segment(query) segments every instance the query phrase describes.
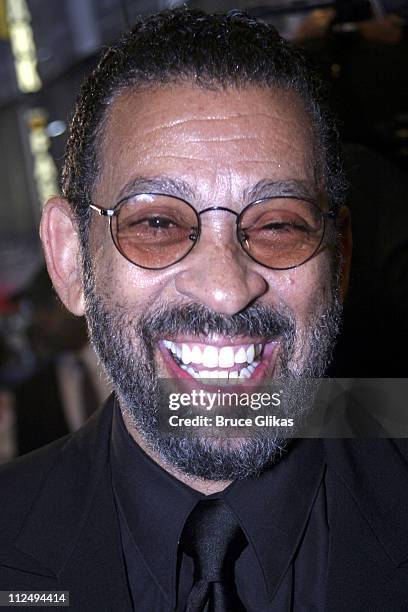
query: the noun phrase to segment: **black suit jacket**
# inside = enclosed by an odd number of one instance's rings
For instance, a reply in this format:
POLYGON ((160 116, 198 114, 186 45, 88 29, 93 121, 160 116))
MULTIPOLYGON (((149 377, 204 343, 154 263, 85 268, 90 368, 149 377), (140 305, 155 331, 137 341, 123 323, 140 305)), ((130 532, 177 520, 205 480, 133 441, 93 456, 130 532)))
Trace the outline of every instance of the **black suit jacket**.
MULTIPOLYGON (((111 398, 79 431, 2 467, 0 471, 0 590, 70 590, 70 609, 74 611, 131 611, 131 605, 123 560, 118 521, 112 492, 108 456, 113 402, 111 398)), ((329 523, 330 545, 328 565, 326 611, 395 611, 408 609, 408 454, 405 440, 330 440, 325 443, 327 462, 326 485, 329 523)))

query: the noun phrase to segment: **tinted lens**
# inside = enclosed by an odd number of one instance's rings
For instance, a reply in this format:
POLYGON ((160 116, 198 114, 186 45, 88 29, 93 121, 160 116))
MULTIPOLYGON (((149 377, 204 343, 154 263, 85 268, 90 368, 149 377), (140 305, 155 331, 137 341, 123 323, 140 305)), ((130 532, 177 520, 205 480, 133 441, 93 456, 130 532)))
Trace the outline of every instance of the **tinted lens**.
POLYGON ((248 207, 241 217, 238 229, 242 246, 252 258, 266 266, 277 269, 285 269, 302 264, 314 254, 320 246, 324 232, 324 216, 318 207, 302 200, 287 198, 276 198, 260 201, 248 207))
POLYGON ((194 245, 198 232, 198 218, 193 208, 185 202, 177 198, 169 196, 149 194, 141 194, 128 199, 120 205, 119 212, 112 219, 112 235, 116 245, 121 253, 132 262, 142 267, 153 269, 159 269, 175 263, 187 254, 194 245))

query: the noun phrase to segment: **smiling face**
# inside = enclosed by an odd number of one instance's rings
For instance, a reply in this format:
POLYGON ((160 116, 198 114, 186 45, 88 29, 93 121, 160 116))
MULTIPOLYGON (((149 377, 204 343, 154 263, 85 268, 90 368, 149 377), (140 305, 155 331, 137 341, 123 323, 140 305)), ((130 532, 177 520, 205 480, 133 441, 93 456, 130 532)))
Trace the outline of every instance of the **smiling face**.
MULTIPOLYGON (((238 92, 212 92, 194 87, 179 86, 151 92, 131 93, 121 96, 114 105, 105 133, 101 179, 94 194, 94 202, 104 208, 111 208, 122 198, 138 191, 164 192, 187 199, 199 211, 215 205, 227 207, 238 213, 253 200, 290 192, 315 198, 323 206, 323 196, 315 182, 314 138, 308 117, 293 94, 251 89, 238 92)), ((109 235, 107 220, 96 216, 92 219, 92 239, 90 251, 97 264, 95 271, 95 291, 139 314, 161 306, 199 304, 216 313, 234 315, 254 303, 275 307, 286 307, 294 314, 300 327, 316 313, 316 302, 326 301, 330 291, 329 257, 327 250, 299 268, 280 271, 270 270, 250 260, 237 242, 234 216, 220 211, 210 211, 201 217, 202 231, 200 241, 183 261, 162 270, 145 270, 132 265, 117 252, 109 235)), ((184 335, 162 338, 175 343, 158 344, 155 355, 159 376, 183 376, 171 355, 175 353, 196 371, 221 372, 242 370, 263 352, 265 338, 190 337, 184 335)), ((263 375, 272 375, 278 350, 271 346, 268 352, 268 368, 262 367, 263 375)))
MULTIPOLYGON (((157 442, 157 424, 151 423, 158 378, 203 379, 218 383, 218 379, 250 378, 254 383, 281 375, 322 375, 337 330, 339 306, 333 281, 333 253, 324 241, 314 257, 299 267, 287 270, 272 270, 252 260, 237 241, 235 214, 221 210, 210 210, 201 215, 201 237, 185 258, 163 269, 147 270, 132 264, 115 248, 106 218, 92 212, 85 287, 85 307, 93 339, 116 387, 123 408, 135 428, 152 448, 157 442)), ((307 113, 294 93, 253 88, 210 91, 187 85, 174 85, 158 89, 124 93, 113 103, 104 133, 100 175, 92 200, 100 208, 113 208, 120 200, 137 192, 163 193, 186 200, 199 212, 214 206, 225 207, 238 214, 254 200, 282 196, 314 199, 323 210, 329 210, 317 178, 314 148, 315 139, 307 113)), ((183 461, 171 442, 167 455, 163 444, 155 449, 181 469, 214 479, 227 476, 200 472, 197 455, 183 461)), ((84 307, 82 287, 77 279, 64 301, 78 315, 84 307)), ((220 451, 207 446, 206 453, 220 451)), ((264 456, 272 452, 269 444, 264 456)))

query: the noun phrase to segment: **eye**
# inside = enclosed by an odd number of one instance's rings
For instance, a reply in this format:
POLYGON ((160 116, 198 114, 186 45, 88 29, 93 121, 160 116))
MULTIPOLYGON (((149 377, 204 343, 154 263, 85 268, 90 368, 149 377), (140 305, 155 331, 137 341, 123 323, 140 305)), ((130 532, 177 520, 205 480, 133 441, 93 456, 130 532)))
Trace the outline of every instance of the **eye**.
POLYGON ((287 231, 296 231, 305 232, 305 233, 309 232, 311 228, 305 223, 298 222, 292 221, 280 221, 271 221, 261 227, 257 228, 259 230, 287 231))
POLYGON ((154 233, 164 231, 173 231, 183 227, 174 216, 158 213, 154 213, 150 214, 135 214, 127 215, 126 218, 120 217, 120 232, 144 232, 149 231, 154 233))
POLYGON ((276 198, 268 201, 263 201, 248 208, 241 221, 242 223, 241 229, 252 239, 273 240, 288 240, 290 237, 297 238, 309 239, 310 236, 320 232, 322 224, 321 215, 320 211, 306 202, 298 200, 276 198))
POLYGON ((141 224, 146 223, 150 228, 157 229, 168 229, 172 226, 176 225, 175 221, 163 216, 155 216, 153 217, 147 217, 136 222, 133 224, 141 224))

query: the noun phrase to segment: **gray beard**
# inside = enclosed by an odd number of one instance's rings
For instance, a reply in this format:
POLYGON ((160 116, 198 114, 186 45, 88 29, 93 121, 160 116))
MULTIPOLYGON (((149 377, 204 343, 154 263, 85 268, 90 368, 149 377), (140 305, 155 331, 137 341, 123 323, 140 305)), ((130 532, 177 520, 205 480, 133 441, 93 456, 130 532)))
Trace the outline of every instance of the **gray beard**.
POLYGON ((159 339, 170 339, 180 334, 199 335, 254 336, 268 340, 278 338, 281 345, 274 375, 274 382, 282 378, 290 389, 286 412, 290 416, 304 420, 312 410, 316 380, 322 377, 327 369, 340 327, 342 307, 338 295, 337 286, 333 289, 328 304, 316 304, 313 316, 304 327, 304 337, 299 338, 294 317, 286 307, 275 309, 262 305, 254 305, 237 314, 230 316, 214 313, 202 305, 171 305, 153 310, 137 317, 132 311, 96 294, 91 271, 86 264, 85 271, 86 316, 91 340, 116 392, 122 411, 149 448, 164 463, 188 475, 213 481, 243 479, 258 475, 280 458, 289 441, 274 434, 262 434, 237 441, 229 438, 216 441, 212 438, 196 436, 181 437, 173 434, 162 434, 159 423, 159 407, 163 397, 163 387, 157 373, 154 352, 159 339), (302 363, 291 363, 294 353, 301 346, 302 363))

